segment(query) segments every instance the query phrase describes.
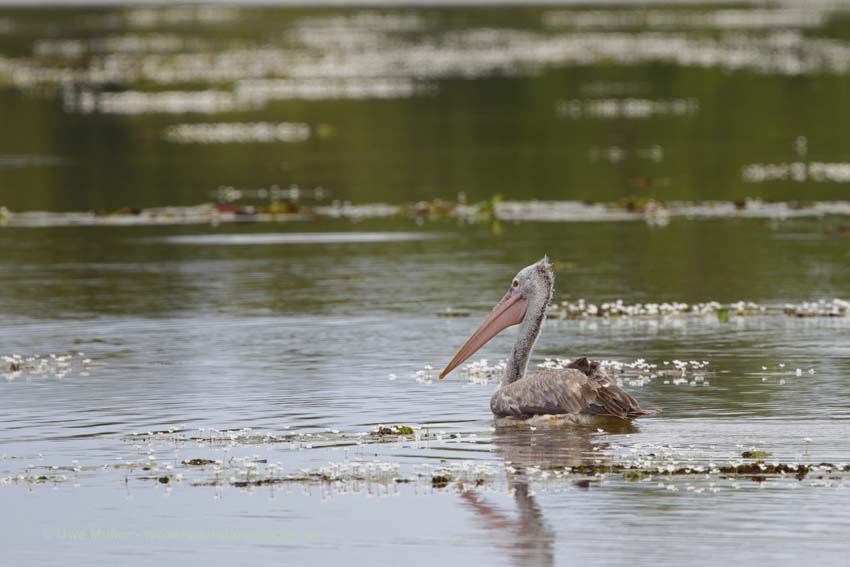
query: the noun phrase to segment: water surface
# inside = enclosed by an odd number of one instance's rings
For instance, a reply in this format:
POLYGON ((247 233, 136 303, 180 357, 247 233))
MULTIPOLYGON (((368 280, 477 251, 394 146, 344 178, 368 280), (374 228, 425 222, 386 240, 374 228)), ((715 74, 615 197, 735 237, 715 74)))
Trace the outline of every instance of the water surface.
MULTIPOLYGON (((275 562, 294 564, 456 563, 462 548, 464 561, 499 565, 745 563, 844 565, 848 552, 848 435, 850 431, 850 316, 791 317, 781 312, 786 304, 850 297, 850 249, 845 216, 806 218, 671 219, 664 225, 635 222, 463 222, 450 218, 318 219, 277 223, 180 226, 0 226, 0 357, 34 358, 22 368, 2 358, 0 389, 0 543, 16 565, 275 562), (586 356, 633 365, 617 377, 641 403, 664 411, 633 424, 495 423, 487 405, 497 380, 457 372, 440 382, 435 376, 506 289, 517 270, 546 254, 557 265, 555 301, 648 303, 755 302, 771 312, 547 320, 532 362, 586 356), (765 467, 811 465, 806 475, 721 472, 762 460, 765 467)), ((252 195, 247 204, 269 205, 272 190, 298 185, 302 201, 406 204, 422 199, 513 200, 744 200, 820 201, 846 199, 846 94, 850 41, 846 14, 838 11, 659 9, 649 12, 584 9, 441 9, 385 10, 220 8, 0 10, 0 105, 6 130, 0 138, 0 204, 14 211, 109 211, 207 202, 234 188, 252 195), (183 125, 228 123, 226 130, 183 125), (276 130, 255 124, 306 124, 276 130)), ((490 367, 508 354, 515 334, 508 330, 475 357, 490 367)))

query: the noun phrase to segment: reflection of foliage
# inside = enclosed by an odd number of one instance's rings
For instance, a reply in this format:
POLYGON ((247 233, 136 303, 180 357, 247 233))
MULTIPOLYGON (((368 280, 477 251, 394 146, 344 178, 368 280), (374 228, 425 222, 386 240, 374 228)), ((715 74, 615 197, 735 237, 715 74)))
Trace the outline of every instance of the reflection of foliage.
MULTIPOLYGON (((199 202, 207 189, 224 182, 255 186, 277 182, 325 185, 341 200, 399 203, 432 199, 464 189, 483 217, 492 215, 488 196, 499 190, 511 199, 568 199, 616 202, 624 198, 631 210, 644 210, 641 201, 623 196, 629 191, 648 193, 657 201, 713 198, 739 202, 748 193, 792 201, 814 186, 822 198, 839 198, 842 189, 814 182, 747 185, 740 172, 750 160, 794 164, 794 142, 804 130, 811 163, 848 152, 848 139, 833 136, 836 127, 846 126, 847 115, 834 113, 846 97, 847 21, 813 7, 813 17, 823 22, 792 35, 796 48, 779 47, 765 29, 706 37, 704 31, 665 25, 637 29, 612 41, 602 32, 574 34, 566 23, 553 24, 548 9, 436 10, 375 14, 345 10, 241 9, 217 20, 189 11, 174 20, 167 9, 151 9, 142 20, 124 11, 43 10, 5 14, 0 20, 19 21, 2 34, 0 84, 74 100, 103 97, 115 99, 173 91, 205 96, 233 96, 255 83, 288 81, 287 88, 340 77, 359 80, 355 93, 373 90, 381 77, 414 84, 412 95, 401 88, 396 98, 285 99, 243 111, 238 105, 221 115, 221 122, 294 122, 308 125, 315 136, 297 144, 169 144, 160 134, 174 125, 210 122, 195 106, 178 117, 144 112, 128 120, 96 113, 73 117, 37 104, 9 88, 0 93, 0 107, 25 110, 4 113, 4 131, 34 153, 67 155, 79 174, 55 176, 38 167, 18 172, 24 184, 47 190, 14 192, 14 208, 32 210, 115 209, 128 202, 138 207, 199 202), (598 42, 599 59, 540 61, 534 53, 576 53, 593 57, 593 49, 550 49, 550 42, 598 42), (569 101, 581 108, 648 108, 649 114, 619 113, 616 121, 597 114, 568 118, 557 113, 569 101), (656 34, 670 34, 685 44, 694 57, 643 50, 656 44, 656 34), (610 148, 616 143, 617 162, 590 162, 587 148, 610 148), (693 65, 703 51, 712 61, 706 66, 693 65), (801 104, 816 88, 819 104, 801 104), (689 112, 655 112, 674 109, 685 102, 689 112), (723 68, 732 60, 739 66, 731 73, 723 68), (386 73, 364 76, 364 67, 386 73), (828 68, 810 76, 813 66, 828 68), (435 56, 421 57, 426 46, 435 56)), ((712 21, 712 9, 698 14, 712 21)), ((580 8, 568 16, 581 18, 580 8)))

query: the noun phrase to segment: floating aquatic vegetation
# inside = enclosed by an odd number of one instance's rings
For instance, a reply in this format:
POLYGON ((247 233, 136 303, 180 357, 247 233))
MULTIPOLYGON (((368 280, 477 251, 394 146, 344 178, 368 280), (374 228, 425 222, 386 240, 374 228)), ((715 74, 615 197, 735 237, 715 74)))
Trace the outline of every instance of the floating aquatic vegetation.
POLYGON ((232 22, 238 19, 243 12, 237 7, 216 5, 181 5, 177 6, 142 7, 136 6, 105 17, 103 21, 104 25, 111 26, 116 18, 123 24, 141 28, 148 28, 189 24, 219 24, 232 22))
POLYGON ((400 425, 386 426, 380 425, 373 431, 373 435, 381 437, 386 436, 406 436, 415 435, 415 430, 411 426, 400 425))
POLYGON ((321 216, 357 219, 396 216, 433 220, 453 218, 469 222, 496 220, 516 222, 586 222, 643 221, 655 224, 664 224, 672 218, 703 219, 748 218, 779 220, 794 218, 821 217, 831 215, 850 216, 850 201, 828 201, 805 203, 783 202, 766 202, 756 199, 733 202, 718 201, 696 202, 663 202, 652 199, 634 198, 615 203, 590 203, 575 201, 506 201, 495 198, 491 201, 468 205, 460 201, 455 203, 441 200, 414 203, 404 206, 376 204, 365 205, 337 202, 330 207, 317 207, 314 212, 321 216))
POLYGON ((582 317, 626 317, 643 316, 652 317, 669 315, 696 314, 701 315, 714 312, 721 308, 721 304, 715 302, 701 303, 692 305, 680 302, 626 304, 621 300, 597 304, 588 302, 582 298, 574 302, 569 301, 553 302, 547 311, 547 316, 563 319, 570 319, 582 317))
POLYGON ((0 486, 16 484, 39 484, 50 483, 57 484, 67 482, 70 478, 66 475, 26 475, 20 474, 15 476, 5 477, 0 477, 0 486))
POLYGON ((786 304, 783 311, 790 316, 799 317, 842 317, 850 314, 850 301, 845 301, 837 298, 830 300, 820 300, 816 302, 805 302, 798 304, 786 304))
POLYGON ((617 146, 601 147, 591 147, 588 151, 588 156, 591 162, 602 160, 615 164, 629 158, 643 159, 655 162, 663 161, 664 151, 662 146, 656 144, 648 147, 631 150, 617 146))
MULTIPOLYGON (((759 482, 764 482, 768 476, 777 476, 782 477, 790 473, 798 480, 802 480, 813 470, 821 470, 821 465, 798 465, 753 463, 732 465, 707 469, 701 466, 685 467, 677 468, 671 465, 660 466, 653 471, 646 471, 618 465, 604 465, 600 466, 586 465, 572 468, 570 472, 595 476, 601 474, 623 474, 625 480, 652 480, 653 476, 678 476, 716 474, 721 478, 744 476, 759 482)), ((841 468, 825 463, 830 471, 843 472, 850 472, 850 467, 841 468)))
POLYGON ((745 451, 740 455, 746 459, 755 459, 762 460, 768 458, 772 454, 766 451, 752 450, 750 451, 745 451))
POLYGON ((781 386, 786 384, 785 378, 796 377, 801 377, 805 374, 809 376, 812 376, 816 374, 815 368, 811 367, 806 371, 801 368, 792 369, 790 366, 786 370, 787 363, 778 363, 775 368, 770 369, 766 366, 761 366, 761 371, 755 374, 761 376, 761 382, 767 382, 771 378, 779 378, 775 383, 781 386))
POLYGON ((501 360, 492 365, 490 365, 487 359, 481 359, 464 365, 460 368, 460 375, 472 383, 481 384, 486 384, 495 379, 501 379, 504 375, 507 364, 505 360, 501 360))
POLYGON ((431 477, 432 486, 435 488, 444 488, 448 485, 451 480, 449 476, 443 475, 435 475, 431 477))
MULTIPOLYGON (((289 485, 325 487, 337 494, 371 491, 369 487, 408 485, 415 491, 454 489, 462 492, 472 487, 510 492, 516 480, 532 484, 535 490, 567 491, 591 481, 602 487, 610 483, 639 483, 650 489, 707 493, 740 488, 738 481, 746 479, 779 487, 806 481, 809 487, 845 487, 850 479, 850 466, 844 463, 805 463, 774 456, 763 448, 738 446, 734 449, 699 448, 659 444, 606 442, 576 454, 569 464, 543 459, 537 465, 500 459, 443 459, 432 459, 443 451, 464 450, 449 443, 475 444, 490 443, 494 440, 471 431, 450 433, 431 426, 378 426, 370 431, 347 432, 331 429, 278 433, 250 428, 188 430, 181 423, 164 430, 130 435, 123 439, 130 454, 116 456, 115 461, 84 463, 54 463, 40 454, 35 457, 0 455, 4 476, 0 476, 0 486, 72 483, 78 487, 82 481, 98 476, 118 483, 149 482, 169 490, 173 487, 226 486, 243 489, 289 485), (336 456, 319 465, 285 459, 286 451, 313 450, 336 456), (424 460, 410 459, 421 450, 424 460), (264 454, 248 454, 253 446, 264 454), (384 450, 383 457, 377 452, 379 444, 384 450), (391 455, 404 456, 400 461, 391 455)), ((546 437, 554 432, 525 427, 517 441, 527 443, 523 435, 546 437)), ((624 369, 643 370, 654 367, 644 360, 621 365, 624 369)), ((490 429, 496 435, 513 437, 515 430, 504 426, 490 429)), ((705 361, 681 362, 678 366, 704 367, 705 361)), ((579 435, 587 435, 587 427, 567 425, 579 435)), ((599 429, 592 436, 619 432, 599 429)))
POLYGON ((239 99, 230 92, 221 90, 169 91, 146 92, 142 91, 100 92, 85 89, 81 90, 65 89, 63 96, 63 104, 66 111, 87 114, 94 113, 134 115, 152 113, 179 114, 207 114, 231 112, 250 109, 248 102, 239 99))
POLYGON ((125 207, 116 211, 98 213, 90 212, 14 212, 2 207, 0 224, 14 226, 127 225, 152 224, 213 224, 239 222, 256 222, 305 221, 323 217, 355 220, 396 217, 420 222, 429 221, 456 220, 471 223, 490 221, 533 222, 599 222, 640 221, 663 227, 674 217, 690 220, 739 218, 781 220, 835 216, 850 216, 850 201, 790 202, 766 202, 758 200, 699 202, 664 202, 643 198, 628 198, 616 203, 588 203, 576 201, 503 201, 499 197, 473 204, 441 200, 423 201, 401 205, 379 203, 358 205, 345 201, 334 201, 329 205, 299 205, 297 209, 276 203, 275 199, 287 199, 293 202, 303 195, 322 200, 327 194, 324 188, 304 189, 293 186, 285 190, 273 185, 270 189, 242 190, 222 186, 215 194, 226 203, 215 204, 210 203, 187 207, 162 207, 143 209, 125 207), (252 196, 270 201, 268 205, 248 206, 237 205, 233 201, 252 196))
POLYGON ((402 98, 432 94, 434 87, 411 80, 403 79, 347 79, 258 79, 237 81, 235 91, 211 89, 194 91, 140 91, 128 90, 119 92, 101 91, 88 88, 77 89, 67 88, 63 90, 63 105, 66 111, 83 114, 93 113, 130 115, 147 114, 214 114, 261 110, 274 101, 301 99, 308 100, 343 99, 402 98))
POLYGON ((126 207, 113 211, 65 212, 61 213, 45 212, 12 212, 7 209, 0 222, 4 225, 26 227, 57 226, 96 226, 100 225, 119 226, 150 225, 214 225, 222 223, 269 222, 308 220, 314 217, 308 213, 260 212, 253 208, 229 207, 209 203, 190 207, 162 207, 143 209, 137 209, 126 207))
POLYGON ((311 130, 309 124, 285 122, 281 123, 257 122, 255 123, 222 123, 200 124, 181 124, 167 127, 163 133, 164 138, 170 142, 181 143, 198 143, 202 144, 219 143, 240 143, 303 142, 310 138, 311 130))
POLYGON ((28 379, 34 377, 55 377, 60 379, 68 375, 89 376, 96 364, 82 352, 75 353, 51 353, 45 356, 35 355, 24 355, 17 353, 9 355, 0 355, 0 373, 8 382, 20 377, 28 379))
POLYGON ((780 306, 768 306, 749 301, 740 301, 726 305, 715 301, 692 304, 680 302, 646 303, 626 304, 621 300, 596 304, 580 299, 574 302, 569 301, 553 302, 547 311, 547 317, 562 319, 573 319, 599 317, 605 318, 638 317, 646 318, 684 316, 716 316, 721 322, 727 322, 730 316, 785 315, 800 317, 842 317, 850 314, 850 302, 839 299, 825 300, 780 306))
POLYGON ((828 21, 831 11, 827 4, 806 9, 783 7, 764 9, 725 9, 699 10, 645 9, 547 11, 542 16, 543 24, 548 27, 567 27, 579 29, 657 28, 687 29, 751 30, 762 29, 772 30, 778 28, 819 28, 828 21))
POLYGON ((468 205, 462 202, 452 202, 440 199, 436 199, 432 201, 420 201, 403 205, 374 204, 356 205, 349 202, 334 201, 329 207, 318 207, 314 210, 319 215, 334 218, 363 219, 368 218, 382 218, 395 216, 412 218, 418 221, 429 220, 459 219, 468 222, 477 222, 493 218, 494 203, 499 202, 498 196, 494 200, 468 205))
POLYGON ((236 234, 209 234, 170 236, 159 240, 170 244, 193 245, 223 245, 227 246, 256 245, 295 244, 321 244, 406 242, 435 238, 434 234, 407 232, 324 232, 320 233, 306 232, 304 233, 276 233, 236 234))
POLYGON ((365 10, 350 14, 336 14, 324 16, 304 17, 298 20, 294 26, 297 31, 303 34, 303 41, 310 41, 314 34, 353 30, 402 32, 410 32, 421 31, 426 28, 427 18, 418 13, 373 11, 365 10))
POLYGON ((850 201, 825 201, 804 203, 784 202, 766 202, 755 198, 737 202, 715 201, 693 202, 673 202, 645 201, 644 211, 629 202, 612 204, 599 203, 591 204, 575 201, 503 201, 496 204, 494 218, 507 221, 588 222, 638 220, 650 220, 656 217, 698 219, 753 218, 780 220, 793 218, 820 217, 831 215, 850 216, 850 201))
POLYGON ((402 215, 403 208, 397 205, 381 204, 354 205, 349 202, 334 201, 330 206, 324 206, 316 207, 315 212, 319 215, 331 218, 359 219, 392 217, 402 215))
MULTIPOLYGON (((619 386, 643 387, 657 378, 665 378, 664 384, 680 385, 681 384, 709 386, 710 382, 705 379, 708 372, 709 361, 682 361, 678 360, 664 361, 662 365, 651 363, 642 358, 629 362, 610 360, 598 360, 602 368, 619 386)), ((486 358, 462 365, 459 374, 473 384, 488 384, 495 379, 499 380, 503 377, 507 362, 503 359, 491 365, 486 358)), ((567 369, 573 360, 564 358, 547 358, 535 366, 540 369, 567 369)))
MULTIPOLYGON (((260 433, 249 427, 238 429, 201 428, 196 432, 187 432, 183 426, 175 426, 164 431, 136 432, 124 438, 125 443, 168 443, 180 446, 190 443, 212 447, 238 447, 276 445, 285 445, 291 450, 299 450, 349 446, 406 441, 417 443, 424 441, 444 440, 444 433, 438 430, 431 431, 429 427, 411 426, 398 424, 390 426, 381 425, 370 431, 348 433, 333 429, 312 432, 260 433)), ((187 460, 184 464, 199 466, 214 464, 207 460, 187 460)))
POLYGON ((742 169, 742 181, 749 183, 759 183, 777 181, 790 181, 803 183, 808 181, 823 182, 846 183, 850 182, 850 162, 836 162, 832 163, 816 162, 790 162, 786 163, 756 163, 745 165, 742 169))
POLYGON ((423 369, 419 370, 412 374, 416 381, 420 383, 431 384, 434 378, 434 369, 432 365, 428 364, 423 369))
POLYGON ((126 34, 84 39, 60 38, 39 39, 32 44, 32 52, 35 57, 70 59, 75 59, 96 53, 120 53, 135 54, 173 52, 188 50, 197 50, 208 48, 208 44, 198 39, 188 38, 176 34, 156 33, 149 34, 126 34))
POLYGON ((700 108, 697 99, 682 99, 660 100, 629 98, 603 98, 582 100, 576 99, 559 102, 556 107, 558 115, 565 118, 577 119, 582 118, 602 118, 609 119, 620 118, 643 119, 664 115, 681 116, 696 114, 700 108))
MULTIPOLYGON (((262 40, 238 39, 222 47, 168 30, 192 24, 212 27, 239 19, 240 10, 212 7, 150 8, 87 18, 88 27, 121 31, 101 38, 42 38, 34 41, 31 57, 0 58, 0 82, 44 94, 43 86, 64 89, 68 111, 131 114, 147 112, 230 112, 251 110, 275 100, 304 99, 371 99, 427 96, 436 93, 440 79, 537 75, 551 67, 583 67, 602 64, 633 66, 660 63, 685 67, 715 68, 785 75, 825 73, 843 74, 850 71, 850 43, 826 35, 816 36, 810 30, 826 28, 834 11, 823 7, 801 9, 673 10, 575 10, 543 13, 541 29, 483 27, 459 29, 440 20, 443 16, 376 12, 307 16, 295 21, 276 38, 261 34, 262 40), (157 86, 199 84, 199 91, 156 92, 157 86), (157 33, 125 33, 125 28, 156 29, 157 33), (128 90, 139 83, 151 90, 128 90)), ((603 99, 595 101, 569 101, 562 105, 563 116, 632 117, 691 114, 696 111, 694 100, 603 99)), ((0 33, 15 33, 14 20, 0 20, 0 33)))
MULTIPOLYGON (((625 447, 614 446, 612 451, 593 451, 578 463, 571 465, 548 464, 522 465, 508 461, 465 460, 406 464, 397 461, 358 457, 336 461, 317 467, 297 467, 254 455, 231 456, 223 458, 194 458, 161 464, 155 457, 155 449, 142 450, 137 459, 108 464, 29 465, 19 473, 0 478, 0 486, 74 483, 77 487, 82 478, 119 472, 120 476, 113 475, 114 481, 126 483, 133 481, 190 487, 225 486, 246 489, 276 485, 335 486, 338 494, 361 491, 365 485, 388 486, 410 484, 416 487, 440 490, 453 487, 461 492, 475 486, 489 490, 511 490, 512 484, 518 477, 542 491, 568 489, 589 481, 604 486, 610 482, 641 483, 660 490, 678 492, 715 493, 722 489, 740 489, 738 481, 744 479, 759 483, 773 482, 778 486, 807 481, 810 487, 845 486, 850 476, 850 466, 842 463, 804 463, 776 460, 765 462, 771 456, 769 452, 754 449, 741 454, 744 460, 732 454, 726 459, 666 445, 635 445, 625 447)), ((416 449, 416 445, 409 445, 406 450, 416 449)))
POLYGON ((347 99, 386 99, 430 95, 436 93, 434 85, 411 79, 399 78, 374 78, 370 79, 348 78, 301 78, 299 79, 261 79, 241 80, 236 84, 235 97, 245 105, 253 107, 262 107, 273 101, 301 99, 306 100, 347 99))
POLYGON ((252 189, 238 188, 231 186, 219 186, 212 194, 219 203, 232 203, 244 199, 268 200, 273 203, 280 201, 288 201, 295 202, 305 198, 313 199, 319 201, 325 198, 326 192, 323 187, 306 188, 294 183, 285 188, 275 185, 265 188, 252 189))
POLYGON ((196 458, 186 461, 182 461, 182 464, 186 465, 195 466, 203 466, 208 465, 221 464, 221 461, 211 460, 213 459, 207 459, 196 458))

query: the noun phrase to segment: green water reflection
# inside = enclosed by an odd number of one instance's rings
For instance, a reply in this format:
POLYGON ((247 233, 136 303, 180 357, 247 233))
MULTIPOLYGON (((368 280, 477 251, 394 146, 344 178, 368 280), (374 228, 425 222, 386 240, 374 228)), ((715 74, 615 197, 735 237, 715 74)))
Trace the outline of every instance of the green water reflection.
MULTIPOLYGON (((845 162, 850 151, 849 74, 818 62, 850 42, 850 19, 841 11, 820 12, 822 25, 749 28, 621 26, 603 22, 592 28, 550 24, 552 8, 372 10, 243 8, 216 19, 165 17, 147 22, 131 9, 1 10, 0 17, 14 24, 0 35, 0 105, 3 115, 0 155, 53 157, 62 161, 0 166, 0 202, 14 210, 78 210, 194 204, 208 200, 216 187, 322 186, 333 198, 365 203, 456 197, 462 191, 472 201, 500 194, 510 199, 572 199, 608 202, 635 195, 670 200, 734 200, 757 196, 769 200, 817 200, 846 198, 846 184, 828 181, 746 183, 741 171, 750 163, 845 162), (337 73, 367 82, 385 78, 409 80, 427 89, 411 96, 272 100, 264 105, 212 114, 155 112, 130 115, 69 111, 67 100, 86 88, 96 93, 233 91, 256 76, 249 66, 271 59, 268 78, 323 78, 337 73), (212 122, 297 122, 311 126, 311 139, 298 143, 180 144, 165 140, 163 130, 176 124, 212 122), (595 115, 588 105, 611 99, 690 104, 690 111, 661 111, 645 117, 595 115), (386 68, 369 73, 395 53, 402 60, 433 50, 422 62, 446 60, 445 69, 386 68), (634 62, 592 56, 594 49, 616 52, 617 41, 634 43, 634 62), (146 67, 159 71, 174 67, 178 77, 160 84, 133 73, 146 67), (223 70, 222 78, 180 79, 180 74, 204 65, 223 70), (729 54, 715 63, 700 63, 701 41, 729 54), (23 85, 22 69, 49 69, 50 78, 23 85), (121 37, 149 41, 139 49, 96 43, 121 37), (75 56, 55 51, 63 39, 90 48, 75 56), (666 50, 693 49, 693 63, 672 62, 666 50), (801 73, 776 68, 795 57, 813 68, 801 73), (57 80, 59 71, 88 69, 86 77, 57 80), (122 80, 97 78, 97 70, 120 68, 122 80), (245 59, 233 69, 224 62, 236 52, 245 59), (570 49, 587 50, 587 61, 577 63, 570 49), (733 67, 750 54, 753 61, 733 67), (586 109, 575 116, 568 108, 586 109)), ((691 9, 698 14, 711 14, 711 9, 691 9)))

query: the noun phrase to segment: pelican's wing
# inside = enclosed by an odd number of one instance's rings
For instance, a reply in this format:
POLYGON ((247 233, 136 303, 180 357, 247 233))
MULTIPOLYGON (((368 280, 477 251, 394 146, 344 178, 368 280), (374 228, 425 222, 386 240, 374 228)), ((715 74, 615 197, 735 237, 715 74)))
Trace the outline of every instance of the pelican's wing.
POLYGON ((638 402, 618 385, 610 380, 607 374, 598 361, 591 361, 583 357, 572 362, 566 367, 578 369, 600 387, 597 391, 598 398, 587 407, 583 409, 582 413, 593 415, 601 415, 617 417, 622 419, 631 418, 657 413, 661 410, 657 408, 642 409, 638 402))
POLYGON ((494 414, 501 416, 526 416, 544 414, 583 414, 609 416, 626 419, 655 412, 641 409, 637 401, 609 379, 602 370, 594 367, 590 377, 580 370, 572 368, 553 370, 544 370, 500 388, 491 399, 491 408, 494 414))
POLYGON ((491 399, 491 409, 497 416, 526 416, 544 414, 558 414, 579 413, 597 400, 599 387, 594 381, 578 370, 571 369, 545 370, 506 385, 496 391, 491 399))
POLYGON ((619 386, 608 378, 604 373, 593 381, 600 387, 597 391, 597 399, 581 411, 585 414, 611 416, 626 419, 657 413, 658 409, 642 409, 637 401, 619 386))

